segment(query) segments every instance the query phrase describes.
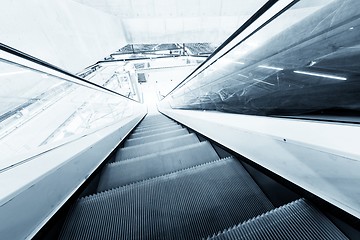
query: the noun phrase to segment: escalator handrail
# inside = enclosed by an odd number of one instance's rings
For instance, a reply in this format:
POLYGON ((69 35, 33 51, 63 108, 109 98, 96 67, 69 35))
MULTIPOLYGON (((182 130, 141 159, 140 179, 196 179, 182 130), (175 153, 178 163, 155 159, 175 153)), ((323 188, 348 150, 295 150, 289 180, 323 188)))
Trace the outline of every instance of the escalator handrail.
MULTIPOLYGON (((37 64, 44 67, 65 75, 69 77, 85 83, 84 86, 93 88, 94 89, 104 91, 127 99, 135 102, 140 103, 139 102, 126 96, 114 91, 97 84, 80 77, 73 74, 63 69, 44 61, 28 54, 11 47, 2 43, 0 43, 0 50, 1 50, 8 53, 37 64)), ((72 81, 73 83, 78 84, 80 84, 74 81, 72 81)), ((50 73, 46 74, 52 75, 54 75, 50 73)), ((70 81, 72 80, 67 80, 70 81)))
MULTIPOLYGON (((216 59, 205 68, 199 72, 198 71, 203 67, 223 49, 247 28, 251 25, 261 16, 267 11, 274 5, 279 1, 277 0, 269 0, 238 29, 228 38, 203 62, 194 70, 183 80, 172 89, 164 98, 164 99, 171 95, 172 93, 187 81, 195 77, 194 74, 198 75, 208 67, 232 50, 234 48, 239 45, 242 41, 236 44, 216 59)), ((280 11, 268 20, 248 36, 244 38, 246 39, 269 22, 287 9, 291 6, 298 2, 300 0, 294 0, 284 9, 280 11)))

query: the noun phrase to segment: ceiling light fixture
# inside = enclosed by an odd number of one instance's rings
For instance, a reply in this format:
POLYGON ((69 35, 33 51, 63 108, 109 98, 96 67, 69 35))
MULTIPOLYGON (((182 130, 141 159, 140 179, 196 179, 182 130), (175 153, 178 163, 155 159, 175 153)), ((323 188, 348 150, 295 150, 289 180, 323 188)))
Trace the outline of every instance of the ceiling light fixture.
POLYGON ((260 65, 257 67, 262 68, 274 70, 280 71, 285 70, 283 68, 268 66, 264 65, 260 65))
POLYGON ((303 71, 294 71, 294 73, 307 75, 321 77, 333 79, 345 81, 343 80, 347 80, 347 78, 343 77, 336 76, 334 75, 330 75, 318 73, 303 71))

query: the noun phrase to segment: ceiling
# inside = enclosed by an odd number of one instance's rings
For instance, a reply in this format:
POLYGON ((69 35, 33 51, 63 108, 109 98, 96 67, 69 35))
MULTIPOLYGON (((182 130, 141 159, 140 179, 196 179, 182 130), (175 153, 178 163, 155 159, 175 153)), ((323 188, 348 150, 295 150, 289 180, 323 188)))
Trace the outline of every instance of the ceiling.
POLYGON ((226 39, 266 2, 266 0, 162 0, 72 0, 74 1, 114 16, 121 22, 128 43, 159 43, 176 42, 180 43, 199 42, 204 42, 221 43, 226 39))

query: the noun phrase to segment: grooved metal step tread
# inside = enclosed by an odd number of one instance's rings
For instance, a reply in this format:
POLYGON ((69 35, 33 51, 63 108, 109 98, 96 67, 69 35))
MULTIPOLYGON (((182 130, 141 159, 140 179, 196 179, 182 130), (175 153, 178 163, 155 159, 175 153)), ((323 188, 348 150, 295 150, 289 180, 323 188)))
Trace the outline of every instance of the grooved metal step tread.
POLYGON ((169 118, 164 115, 160 114, 157 115, 154 115, 150 116, 152 115, 148 115, 143 119, 146 120, 152 120, 165 119, 163 118, 167 119, 169 118))
POLYGON ((157 113, 157 114, 146 115, 145 118, 146 119, 152 119, 165 118, 169 118, 161 113, 157 113))
POLYGON ((136 128, 133 133, 138 133, 147 131, 154 130, 158 129, 163 128, 174 126, 180 125, 174 122, 171 123, 169 123, 158 125, 153 126, 144 128, 136 128))
POLYGON ((78 200, 77 205, 70 212, 66 220, 59 239, 176 239, 201 239, 221 230, 273 209, 272 205, 239 162, 231 158, 227 158, 144 181, 139 182, 103 192, 78 200))
POLYGON ((290 239, 294 240, 311 239, 324 239, 328 240, 332 239, 337 240, 344 239, 348 239, 328 218, 304 199, 300 199, 247 221, 237 226, 227 230, 219 234, 207 239, 218 240, 263 239, 290 239))
POLYGON ((173 123, 176 122, 170 119, 161 119, 163 120, 153 121, 148 121, 144 120, 140 122, 138 126, 141 127, 148 127, 158 125, 169 123, 173 123))
POLYGON ((181 136, 174 137, 163 140, 155 141, 149 143, 128 147, 126 147, 119 150, 118 151, 116 155, 116 160, 122 159, 123 160, 149 154, 163 151, 178 147, 183 145, 187 145, 195 143, 198 143, 199 141, 195 134, 191 133, 193 134, 189 134, 181 136))
POLYGON ((143 122, 145 121, 140 122, 138 126, 141 128, 146 128, 154 126, 167 124, 170 123, 176 123, 176 122, 170 119, 166 119, 166 120, 157 121, 149 122, 143 122))
POLYGON ((176 171, 219 159, 217 154, 209 142, 201 142, 194 144, 185 146, 166 151, 144 156, 137 158, 108 164, 104 169, 100 179, 97 191, 99 192, 128 184, 134 182, 158 176, 176 171))
POLYGON ((169 119, 167 116, 160 114, 156 115, 154 115, 150 116, 152 115, 147 115, 144 119, 144 121, 150 121, 162 119, 169 119))
POLYGON ((165 132, 148 136, 139 138, 129 139, 124 143, 124 147, 134 146, 136 145, 148 143, 153 141, 166 140, 164 139, 175 137, 189 134, 188 130, 184 128, 180 129, 174 130, 173 131, 165 132))
POLYGON ((178 129, 182 129, 182 126, 180 125, 176 125, 174 126, 166 127, 158 129, 145 131, 143 132, 136 133, 132 133, 129 137, 129 139, 132 139, 142 137, 148 136, 160 133, 171 131, 178 129))

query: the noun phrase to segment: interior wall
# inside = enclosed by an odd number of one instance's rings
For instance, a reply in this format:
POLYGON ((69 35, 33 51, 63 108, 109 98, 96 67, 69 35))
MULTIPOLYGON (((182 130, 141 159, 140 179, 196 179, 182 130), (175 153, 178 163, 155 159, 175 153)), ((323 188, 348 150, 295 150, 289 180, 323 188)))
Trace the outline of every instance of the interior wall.
POLYGON ((0 42, 14 48, 67 70, 74 73, 81 71, 84 68, 102 59, 126 44, 123 28, 120 20, 114 16, 83 5, 70 0, 29 0, 25 1, 17 0, 11 1, 3 1, 1 5, 0 23, 0 42))
POLYGON ((244 16, 230 16, 184 17, 159 18, 157 17, 140 19, 142 18, 126 18, 122 20, 126 30, 128 42, 135 43, 148 43, 152 44, 161 43, 172 43, 170 42, 180 43, 209 42, 219 44, 223 42, 248 19, 250 15, 244 16))
POLYGON ((223 42, 247 20, 268 1, 266 0, 210 0, 127 0, 72 0, 113 15, 122 20, 125 27, 126 36, 129 43, 150 43, 154 44, 161 43, 186 43, 209 42, 219 44, 223 42))

